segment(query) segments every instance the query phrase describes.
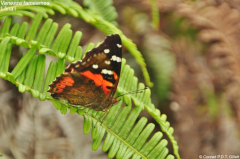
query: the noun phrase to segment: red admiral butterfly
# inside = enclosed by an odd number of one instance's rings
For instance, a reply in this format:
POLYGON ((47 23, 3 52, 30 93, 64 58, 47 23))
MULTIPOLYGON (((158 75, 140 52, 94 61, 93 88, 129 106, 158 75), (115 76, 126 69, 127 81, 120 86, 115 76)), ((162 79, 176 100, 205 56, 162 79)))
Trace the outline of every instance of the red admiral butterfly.
POLYGON ((98 111, 102 111, 107 110, 112 106, 116 104, 119 100, 115 97, 113 97, 116 91, 119 80, 121 70, 122 52, 122 45, 120 36, 117 34, 113 34, 115 35, 108 36, 102 44, 88 52, 85 56, 82 61, 77 61, 71 64, 66 68, 64 73, 60 75, 50 84, 50 88, 48 91, 54 99, 65 100, 69 103, 74 105, 78 105, 98 111))

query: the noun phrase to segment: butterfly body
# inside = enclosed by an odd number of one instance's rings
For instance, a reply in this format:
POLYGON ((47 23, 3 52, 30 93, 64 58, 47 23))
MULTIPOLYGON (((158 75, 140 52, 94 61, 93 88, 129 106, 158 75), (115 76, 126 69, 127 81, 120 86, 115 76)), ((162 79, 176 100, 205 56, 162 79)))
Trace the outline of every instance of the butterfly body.
POLYGON ((104 111, 108 109, 119 101, 114 95, 117 87, 120 75, 121 69, 121 61, 122 57, 121 48, 122 46, 120 36, 116 34, 108 36, 102 44, 88 52, 85 56, 82 61, 77 61, 71 64, 66 68, 64 73, 60 75, 50 84, 50 89, 47 91, 50 92, 52 97, 59 100, 64 100, 73 105, 80 105, 84 107, 99 111, 104 111))

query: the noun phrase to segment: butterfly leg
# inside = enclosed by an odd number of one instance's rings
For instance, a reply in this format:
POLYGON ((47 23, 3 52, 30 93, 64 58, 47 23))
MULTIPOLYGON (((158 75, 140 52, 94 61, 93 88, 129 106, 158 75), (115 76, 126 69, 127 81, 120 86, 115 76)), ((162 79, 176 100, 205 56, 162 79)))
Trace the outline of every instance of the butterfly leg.
POLYGON ((107 107, 103 114, 100 117, 97 121, 94 127, 95 127, 98 122, 103 117, 103 120, 101 124, 104 122, 104 120, 108 114, 109 112, 109 109, 113 106, 118 103, 120 100, 117 101, 117 103, 113 104, 113 100, 111 104, 108 108, 107 107), (104 116, 104 117, 103 116, 104 116))
POLYGON ((97 124, 101 118, 102 118, 101 126, 102 124, 104 121, 104 120, 108 114, 109 112, 108 108, 107 110, 104 111, 104 112, 99 118, 96 123, 94 127, 96 127, 97 124))
POLYGON ((94 101, 90 103, 83 106, 84 107, 88 107, 95 103, 97 101, 94 101))

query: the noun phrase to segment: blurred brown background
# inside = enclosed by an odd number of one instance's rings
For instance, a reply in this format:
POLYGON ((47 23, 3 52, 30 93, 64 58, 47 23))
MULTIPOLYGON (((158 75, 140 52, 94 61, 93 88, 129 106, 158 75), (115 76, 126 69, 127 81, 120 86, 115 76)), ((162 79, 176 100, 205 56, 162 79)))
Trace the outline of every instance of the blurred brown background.
MULTIPOLYGON (((122 0, 113 2, 118 14, 118 28, 137 45, 146 61, 148 70, 154 83, 152 90, 152 101, 161 112, 167 114, 168 120, 174 129, 174 136, 178 142, 180 155, 184 159, 197 159, 199 155, 240 155, 239 137, 240 123, 240 19, 240 0, 158 0, 158 7, 160 15, 160 26, 155 30, 152 24, 150 0, 122 0)), ((29 93, 20 94, 15 86, 0 78, 0 152, 4 153, 3 159, 23 159, 27 158, 46 159, 72 159, 76 158, 93 159, 108 158, 106 153, 102 152, 100 148, 96 153, 91 150, 92 139, 90 135, 83 135, 82 130, 83 117, 73 114, 62 115, 49 101, 43 102, 33 98, 29 93)), ((80 44, 84 49, 89 42, 96 43, 103 40, 105 35, 98 30, 81 20, 57 13, 52 17, 61 27, 66 23, 72 24, 73 31, 79 30, 84 33, 80 44)), ((140 68, 130 53, 123 47, 123 56, 135 71, 135 75, 139 78, 139 82, 144 82, 140 68)), ((21 52, 16 48, 16 53, 12 55, 10 63, 12 70, 21 57, 21 52)), ((147 112, 140 115, 148 117, 150 121, 155 122, 147 112)), ((172 155, 172 146, 170 141, 168 147, 172 155)), ((46 60, 52 61, 51 57, 46 60)), ((83 1, 78 1, 80 5, 83 1)))

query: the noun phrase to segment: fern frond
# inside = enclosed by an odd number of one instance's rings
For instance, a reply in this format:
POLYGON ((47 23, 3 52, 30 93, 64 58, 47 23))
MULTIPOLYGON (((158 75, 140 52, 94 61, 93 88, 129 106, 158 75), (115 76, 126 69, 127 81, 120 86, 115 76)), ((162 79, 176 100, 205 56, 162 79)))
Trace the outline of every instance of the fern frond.
POLYGON ((113 2, 112 0, 84 0, 83 2, 84 6, 89 7, 89 8, 93 13, 97 13, 98 14, 106 20, 116 25, 117 23, 118 22, 114 21, 117 17, 118 15, 115 8, 112 6, 113 2))
MULTIPOLYGON (((96 15, 92 15, 86 12, 79 7, 75 9, 78 10, 81 15, 81 17, 85 16, 93 20, 88 23, 90 23, 102 31, 107 34, 112 34, 116 33, 120 35, 122 40, 123 45, 124 45, 135 58, 137 62, 141 67, 143 74, 144 77, 147 85, 151 87, 154 84, 150 81, 150 77, 146 68, 146 65, 143 58, 141 53, 138 50, 135 44, 129 39, 117 28, 112 24, 96 15)), ((84 20, 86 19, 84 18, 83 18, 84 20)), ((87 23, 88 21, 88 20, 86 21, 87 23)))
MULTIPOLYGON (((147 121, 147 118, 142 118, 136 123, 137 118, 142 110, 147 109, 153 117, 157 119, 158 123, 161 125, 163 132, 164 130, 173 142, 174 140, 172 134, 174 129, 169 128, 169 124, 166 120, 165 114, 160 117, 160 112, 151 103, 150 98, 150 90, 147 90, 144 94, 128 95, 122 97, 122 101, 110 109, 110 111, 108 115, 100 127, 100 123, 98 123, 95 129, 94 125, 103 112, 97 112, 90 109, 79 110, 70 108, 71 113, 74 113, 74 111, 79 111, 79 114, 84 114, 84 130, 83 130, 85 134, 89 133, 92 126, 93 150, 96 150, 99 146, 104 136, 105 132, 107 132, 107 135, 103 145, 103 151, 109 151, 109 158, 113 158, 115 156, 118 158, 131 158, 129 157, 138 158, 165 158, 168 153, 166 146, 168 141, 164 140, 161 140, 162 136, 162 132, 157 132, 146 144, 146 141, 154 128, 154 124, 150 124, 146 125, 147 121), (131 112, 132 106, 131 102, 132 98, 136 106, 131 112), (127 106, 121 110, 121 106, 123 101, 127 106)), ((124 58, 123 60, 121 76, 117 90, 117 92, 121 94, 132 90, 141 89, 145 87, 142 83, 137 86, 137 79, 134 75, 134 71, 128 66, 130 65, 125 65, 126 61, 124 58)), ((57 101, 55 104, 62 108, 64 105, 57 101)), ((178 147, 175 141, 173 143, 176 149, 178 147)))
POLYGON ((35 14, 28 11, 25 11, 18 10, 14 11, 0 11, 0 20, 4 19, 5 16, 20 16, 21 17, 25 15, 26 16, 31 17, 29 18, 34 18, 35 16, 35 14))
MULTIPOLYGON (((49 99, 55 106, 59 110, 65 115, 68 107, 71 113, 77 113, 84 116, 84 133, 89 133, 92 126, 93 150, 98 148, 106 132, 107 136, 104 142, 103 151, 109 150, 109 157, 126 158, 164 158, 168 155, 167 159, 174 157, 168 154, 168 150, 166 146, 168 142, 164 139, 161 141, 162 133, 158 132, 147 142, 146 142, 155 127, 154 124, 147 124, 147 118, 141 118, 137 123, 136 121, 139 114, 143 109, 147 110, 160 126, 162 131, 166 133, 172 143, 175 156, 179 158, 177 143, 172 135, 173 133, 173 128, 171 128, 169 122, 166 122, 166 115, 160 115, 160 111, 151 103, 150 94, 150 90, 146 90, 146 92, 141 94, 127 95, 122 98, 122 102, 111 108, 109 113, 101 126, 98 122, 95 129, 94 125, 103 112, 99 112, 88 109, 80 109, 73 107, 69 104, 60 102, 52 98, 47 92, 48 86, 54 79, 59 74, 63 73, 65 65, 65 60, 72 62, 82 58, 82 48, 78 45, 82 36, 82 32, 76 32, 72 38, 71 24, 66 24, 61 30, 52 44, 58 25, 50 19, 47 19, 38 33, 37 31, 44 15, 41 11, 35 17, 27 34, 28 23, 23 23, 20 27, 17 23, 10 29, 11 19, 6 17, 0 35, 1 42, 0 59, 2 64, 0 67, 0 76, 18 86, 20 92, 29 91, 33 96, 42 100, 49 99), (29 49, 10 74, 8 70, 11 51, 13 44, 19 45, 29 49), (49 54, 58 57, 58 62, 54 61, 51 62, 44 83, 45 61, 45 54, 49 54), (123 101, 128 106, 121 109, 121 105, 123 101), (136 106, 131 112, 132 100, 136 106), (34 55, 38 51, 41 55, 34 55), (44 43, 42 39, 47 39, 44 43)), ((117 90, 118 93, 122 94, 133 90, 145 88, 144 84, 138 84, 138 79, 134 76, 134 72, 123 58, 121 76, 117 90)), ((127 38, 121 34, 123 41, 128 47, 127 38)), ((91 49, 95 45, 89 44, 88 49, 91 49)))

